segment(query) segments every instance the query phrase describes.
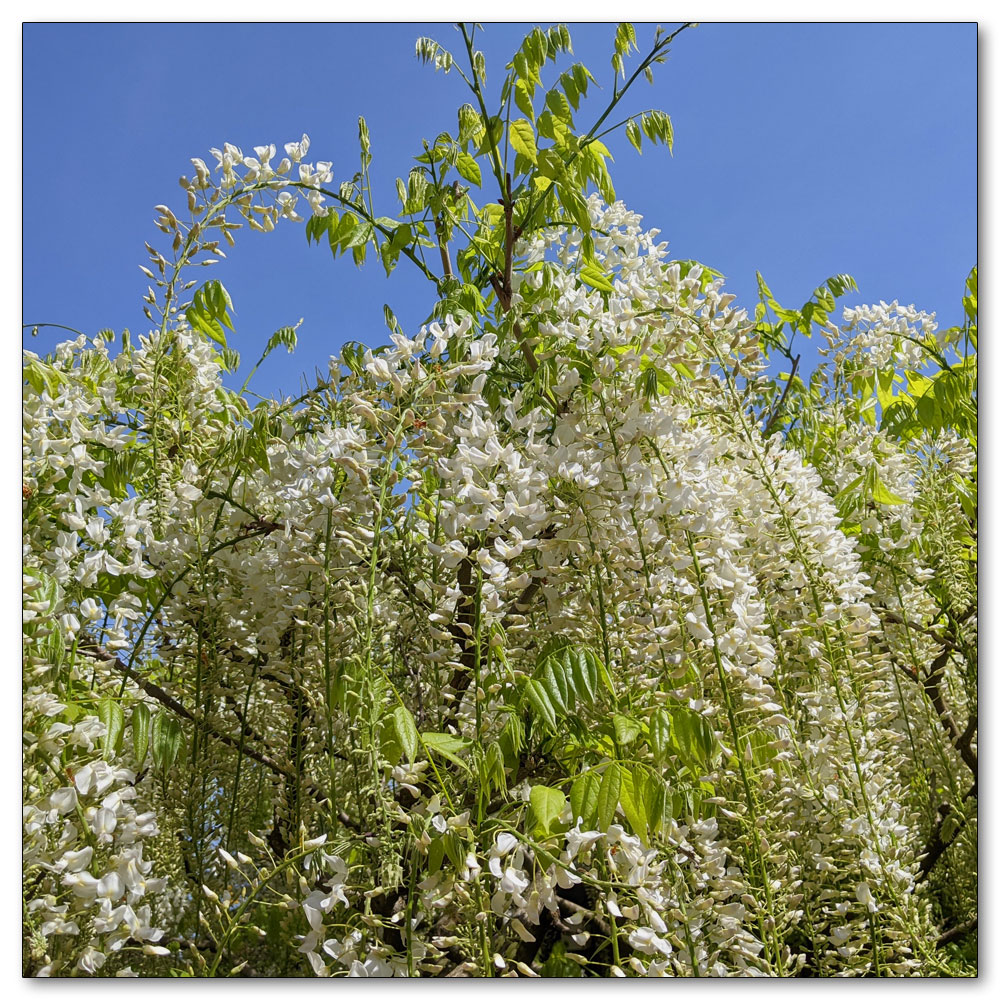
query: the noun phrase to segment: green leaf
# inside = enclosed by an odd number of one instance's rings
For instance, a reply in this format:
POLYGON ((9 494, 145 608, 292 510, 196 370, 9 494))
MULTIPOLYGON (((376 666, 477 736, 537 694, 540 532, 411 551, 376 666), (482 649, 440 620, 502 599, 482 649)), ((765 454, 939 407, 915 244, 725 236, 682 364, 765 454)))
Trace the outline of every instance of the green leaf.
POLYGON ((584 697, 588 703, 593 703, 596 697, 599 678, 599 664, 596 656, 591 650, 584 648, 573 648, 566 651, 565 655, 568 659, 574 687, 578 695, 584 697))
POLYGON ((670 750, 670 739, 671 717, 667 709, 661 707, 654 710, 650 718, 649 727, 649 741, 654 760, 658 766, 662 766, 666 760, 670 750))
POLYGON ((501 792, 506 798, 507 792, 507 786, 505 766, 505 755, 499 743, 493 741, 487 749, 485 761, 488 779, 493 790, 501 792))
POLYGON ((887 489, 876 473, 874 480, 872 490, 872 499, 877 503, 885 505, 898 505, 907 503, 904 499, 898 496, 887 489))
POLYGON ((456 829, 447 829, 440 838, 447 856, 457 871, 461 870, 465 865, 465 859, 467 851, 467 844, 456 829))
POLYGON ((509 132, 510 142, 515 151, 524 156, 534 165, 537 161, 537 149, 534 130, 529 122, 522 117, 510 123, 509 132))
POLYGON ((539 680, 530 677, 525 684, 524 695, 536 716, 550 731, 555 732, 557 725, 557 717, 555 709, 548 695, 539 680))
POLYGON ((500 734, 497 744, 502 752, 506 766, 513 768, 518 767, 519 756, 524 744, 524 736, 523 727, 520 717, 515 714, 510 714, 506 723, 500 734))
POLYGON ((567 180, 556 184, 557 197, 564 210, 584 233, 588 233, 591 228, 591 221, 586 202, 573 185, 567 180))
POLYGON ((622 783, 622 773, 620 765, 613 761, 607 765, 602 777, 597 799, 597 828, 603 832, 606 832, 614 818, 615 812, 620 798, 622 783))
POLYGON ((189 325, 225 348, 227 346, 224 328, 233 329, 233 325, 227 310, 232 306, 231 298, 221 282, 213 279, 207 282, 195 292, 192 302, 185 315, 189 325))
POLYGON ((471 774, 469 766, 458 754, 467 750, 470 744, 468 740, 459 738, 446 733, 426 732, 420 736, 425 748, 454 763, 471 774))
POLYGON ((330 229, 331 224, 335 225, 338 220, 336 212, 329 212, 323 216, 313 215, 308 218, 306 222, 305 230, 307 238, 307 244, 311 244, 314 241, 318 243, 321 235, 330 229))
POLYGON ((585 974, 583 969, 578 962, 567 957, 569 949, 560 937, 555 943, 539 970, 540 978, 582 978, 585 974))
POLYGON ((132 707, 131 722, 133 749, 137 763, 140 768, 144 762, 148 751, 150 730, 150 712, 148 706, 142 702, 138 702, 132 707))
POLYGON ((882 408, 884 413, 887 408, 891 405, 893 398, 892 388, 895 377, 894 370, 890 368, 885 370, 881 370, 877 372, 876 386, 876 392, 879 404, 882 408))
POLYGON ((120 751, 121 744, 124 728, 124 712, 118 701, 110 697, 105 697, 98 705, 98 717, 105 727, 105 732, 101 739, 104 759, 109 759, 120 751))
POLYGON ((661 776, 654 773, 646 774, 647 783, 644 790, 646 813, 649 828, 655 833, 661 831, 670 821, 672 814, 672 796, 669 792, 666 784, 661 776))
POLYGON ((632 742, 637 738, 641 731, 640 724, 635 720, 620 714, 616 714, 613 718, 613 723, 615 735, 618 742, 621 746, 625 746, 632 742))
POLYGON ((626 56, 632 48, 637 48, 637 38, 634 26, 630 23, 624 22, 618 24, 616 31, 615 44, 616 52, 626 56))
POLYGON ((574 782, 571 791, 570 800, 574 824, 579 818, 584 829, 591 829, 596 821, 599 791, 601 783, 601 776, 593 770, 588 770, 578 776, 574 782))
POLYGON ((971 271, 966 281, 966 294, 963 298, 963 307, 967 317, 972 324, 977 324, 978 320, 978 267, 974 267, 971 271))
POLYGON ((711 726, 701 714, 686 708, 678 707, 671 710, 671 739, 674 746, 690 770, 696 770, 698 766, 704 766, 711 760, 715 750, 715 739, 711 726))
POLYGON ((530 788, 529 800, 536 822, 536 835, 539 831, 547 836, 551 831, 552 825, 558 818, 566 802, 566 796, 560 790, 542 785, 535 785, 530 788))
POLYGON ((568 681, 567 675, 560 663, 551 657, 544 665, 540 673, 535 676, 547 694, 557 716, 566 716, 573 706, 573 693, 568 681))
POLYGON ((629 141, 641 155, 642 138, 642 134, 637 121, 634 119, 629 119, 626 124, 626 135, 629 141))
POLYGON ((477 186, 481 186, 481 171, 476 159, 466 152, 460 151, 457 155, 456 166, 459 173, 464 179, 477 186))
POLYGON ((644 771, 638 768, 622 768, 621 797, 622 809, 633 831, 644 841, 647 837, 647 832, 649 824, 646 800, 650 797, 647 791, 647 779, 644 771))
POLYGON ((532 94, 534 89, 525 79, 519 79, 515 81, 514 92, 514 101, 517 106, 529 119, 534 120, 535 116, 532 101, 532 94))
MULTIPOLYGON (((346 233, 340 244, 342 252, 348 249, 360 246, 366 243, 371 237, 374 231, 372 224, 365 222, 365 223, 349 225, 346 233)), ((353 219, 353 216, 347 215, 345 219, 353 219)))
POLYGON ((419 734, 413 716, 405 706, 400 705, 392 713, 393 724, 400 746, 408 761, 413 762, 416 758, 419 747, 419 734))
POLYGON ((579 110, 580 100, 580 92, 575 80, 570 72, 563 72, 559 78, 559 82, 563 89, 569 103, 574 111, 579 110))
POLYGON ((427 857, 427 867, 428 873, 433 875, 439 871, 443 861, 445 849, 444 841, 442 837, 436 837, 431 842, 428 848, 427 857))
POLYGON ((160 711, 153 719, 151 727, 152 753, 154 766, 161 772, 169 771, 178 758, 182 743, 182 733, 179 721, 166 711, 160 711))
POLYGON ((670 117, 662 111, 655 110, 644 113, 639 120, 643 132, 651 141, 664 143, 672 154, 673 138, 673 129, 670 117))
POLYGON ((585 284, 599 291, 606 292, 613 292, 614 288, 609 279, 601 269, 590 264, 586 264, 581 267, 579 274, 580 280, 585 284))
POLYGON ((572 114, 570 109, 569 102, 565 94, 554 88, 547 93, 545 100, 545 105, 555 117, 565 122, 572 128, 572 114))
POLYGON ((459 141, 464 142, 476 139, 484 130, 483 121, 478 111, 470 104, 464 104, 458 110, 459 141))
POLYGON ((193 307, 188 309, 185 315, 190 326, 225 348, 228 347, 224 330, 217 319, 203 314, 193 307))

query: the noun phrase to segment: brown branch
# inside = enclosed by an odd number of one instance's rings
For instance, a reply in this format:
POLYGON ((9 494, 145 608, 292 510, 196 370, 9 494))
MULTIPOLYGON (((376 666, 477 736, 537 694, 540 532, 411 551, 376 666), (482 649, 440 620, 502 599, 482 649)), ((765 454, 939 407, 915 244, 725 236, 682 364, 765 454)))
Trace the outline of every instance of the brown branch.
POLYGON ((457 580, 460 594, 456 608, 456 620, 448 625, 448 630, 461 647, 460 661, 461 667, 453 671, 449 684, 458 695, 464 692, 470 684, 475 670, 476 649, 474 636, 476 583, 473 573, 473 555, 472 551, 464 558, 458 568, 457 580))
POLYGON ((939 645, 946 647, 950 650, 957 648, 952 642, 939 633, 928 627, 918 625, 905 619, 894 611, 882 611, 882 619, 883 623, 887 623, 901 625, 906 629, 922 633, 930 637, 939 645))
POLYGON ((935 944, 935 948, 940 948, 978 929, 978 916, 977 916, 942 933, 938 938, 935 944))
POLYGON ((447 243, 444 239, 439 217, 435 221, 435 233, 442 263, 443 272, 444 278, 453 278, 454 276, 447 243))
POLYGON ((531 347, 527 342, 519 322, 515 321, 513 325, 513 330, 518 343, 530 371, 533 375, 537 370, 538 362, 531 347))
MULTIPOLYGON (((127 677, 135 682, 142 690, 176 715, 187 720, 213 738, 239 751, 241 747, 239 739, 217 729, 206 719, 201 719, 192 714, 184 705, 153 682, 139 674, 116 656, 100 646, 80 645, 78 650, 112 665, 127 677)), ((246 746, 245 741, 241 751, 247 756, 262 764, 273 772, 292 781, 296 780, 296 775, 266 754, 246 746)))
MULTIPOLYGON (((460 595, 456 608, 457 615, 454 621, 448 624, 447 629, 461 648, 460 660, 462 667, 454 671, 449 683, 458 695, 466 690, 471 682, 475 669, 475 603, 476 587, 473 572, 474 554, 481 547, 478 543, 469 549, 469 553, 459 565, 457 579, 460 595)), ((515 607, 522 607, 532 600, 543 581, 537 578, 529 582, 519 596, 512 602, 515 607)), ((556 529, 551 526, 544 529, 535 537, 542 540, 553 539, 556 529)), ((493 539, 487 539, 484 544, 488 546, 493 539)))
MULTIPOLYGON (((610 938, 612 932, 610 926, 605 920, 592 910, 563 896, 557 896, 559 905, 574 914, 583 914, 586 918, 588 923, 596 927, 600 933, 610 938)), ((572 932, 577 933, 581 928, 576 926, 572 932)))
POLYGON ((952 813, 952 806, 947 802, 943 802, 938 808, 937 816, 926 851, 922 855, 916 881, 921 882, 925 880, 945 852, 958 838, 959 834, 968 822, 967 818, 963 816, 958 822, 956 827, 950 838, 946 842, 942 835, 943 821, 952 813))
POLYGON ((508 172, 505 176, 506 190, 503 204, 504 210, 505 232, 504 263, 503 288, 509 305, 512 294, 512 272, 514 243, 513 230, 513 199, 511 189, 511 177, 508 172))
POLYGON ((796 355, 792 362, 791 370, 787 381, 781 396, 777 404, 768 419, 763 429, 762 433, 765 437, 770 433, 774 424, 782 409, 798 367, 801 355, 796 355))
MULTIPOLYGON (((513 292, 512 279, 514 244, 521 231, 520 227, 515 228, 513 224, 513 198, 511 190, 511 180, 509 172, 506 176, 506 192, 500 202, 504 210, 505 239, 504 244, 504 269, 502 275, 490 274, 489 281, 504 312, 510 312, 513 292)), ((516 320, 513 324, 514 334, 529 370, 533 374, 538 370, 538 362, 533 351, 526 339, 520 323, 516 320)))
POLYGON ((978 759, 971 747, 972 738, 977 726, 978 718, 976 714, 971 717, 964 731, 960 731, 944 699, 941 689, 944 669, 948 661, 950 651, 946 649, 932 661, 930 672, 923 682, 925 690, 953 745, 972 774, 977 786, 978 782, 978 759))
POLYGON ((978 758, 971 748, 972 739, 978 728, 978 713, 973 713, 968 720, 966 728, 954 745, 976 779, 973 788, 973 794, 977 796, 978 784, 978 758))
MULTIPOLYGON (((540 577, 535 577, 529 582, 518 596, 511 603, 515 612, 522 613, 527 610, 531 602, 542 585, 544 578, 540 577)), ((509 612, 505 619, 513 612, 509 612)))
MULTIPOLYGON (((966 797, 978 797, 978 757, 971 745, 978 728, 978 713, 971 714, 963 731, 959 732, 959 727, 946 702, 941 687, 945 668, 952 651, 960 651, 953 640, 930 629, 908 621, 895 612, 879 609, 884 623, 896 624, 924 633, 943 647, 942 652, 932 661, 929 673, 922 681, 915 667, 900 661, 886 645, 894 664, 916 681, 921 682, 927 695, 947 734, 949 739, 974 778, 974 783, 966 797)), ((954 635, 954 627, 949 632, 954 635)))

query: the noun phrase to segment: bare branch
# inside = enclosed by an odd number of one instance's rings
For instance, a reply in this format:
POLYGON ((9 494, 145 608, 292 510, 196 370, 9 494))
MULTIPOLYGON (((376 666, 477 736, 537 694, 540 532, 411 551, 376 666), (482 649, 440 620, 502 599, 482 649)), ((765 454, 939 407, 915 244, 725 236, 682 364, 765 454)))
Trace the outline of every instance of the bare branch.
POLYGON ((976 916, 946 931, 940 935, 935 944, 935 948, 940 948, 953 941, 965 936, 973 931, 978 930, 978 916, 976 916))
MULTIPOLYGON (((127 678, 133 680, 142 690, 176 715, 187 720, 213 738, 239 751, 241 747, 240 740, 223 731, 217 729, 207 720, 196 717, 180 702, 150 680, 144 677, 116 656, 98 645, 81 645, 77 648, 82 652, 112 665, 127 678)), ((295 773, 284 767, 267 754, 246 746, 244 741, 242 753, 262 764, 273 772, 293 782, 297 780, 295 773)))

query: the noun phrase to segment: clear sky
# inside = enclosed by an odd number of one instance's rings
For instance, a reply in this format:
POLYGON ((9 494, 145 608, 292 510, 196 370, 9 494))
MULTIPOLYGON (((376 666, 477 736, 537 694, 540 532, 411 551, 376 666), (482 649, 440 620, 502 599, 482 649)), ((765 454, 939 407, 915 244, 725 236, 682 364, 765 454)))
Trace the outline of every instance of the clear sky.
MULTIPOLYGON (((823 278, 843 270, 856 276, 863 301, 896 300, 935 312, 945 324, 960 322, 962 283, 977 256, 977 29, 975 24, 705 24, 680 36, 653 86, 637 84, 626 112, 657 106, 673 116, 674 157, 658 146, 638 156, 622 135, 608 139, 617 194, 668 242, 675 257, 700 259, 726 274, 728 287, 752 311, 759 268, 782 303, 800 306, 823 278)), ((185 208, 177 177, 191 171, 189 160, 228 140, 243 148, 311 136, 310 160, 333 159, 336 184, 357 170, 357 115, 365 114, 372 134, 377 214, 396 213, 395 176, 405 177, 422 138, 455 128, 455 109, 468 98, 460 79, 418 64, 413 42, 426 33, 457 52, 461 39, 449 24, 218 24, 25 24, 23 31, 23 321, 63 323, 91 334, 104 327, 145 332, 150 324, 142 315, 144 240, 166 239, 152 225, 155 203, 185 208)), ((274 355, 252 384, 258 393, 296 392, 302 373, 320 369, 345 340, 386 342, 382 303, 389 303, 410 333, 428 315, 433 289, 403 261, 388 282, 377 260, 360 272, 322 247, 307 247, 303 226, 284 223, 267 236, 241 232, 225 263, 191 276, 222 279, 236 303, 236 334, 229 338, 249 369, 273 330, 304 318, 294 356, 274 355)), ((576 117, 583 127, 598 115, 610 85, 613 24, 571 25, 576 59, 588 65, 602 87, 576 117)), ((498 92, 505 63, 531 25, 487 25, 481 39, 492 90, 498 92)), ((68 334, 44 331, 25 346, 43 353, 68 334)), ((637 24, 641 48, 649 48, 654 26, 637 24)))

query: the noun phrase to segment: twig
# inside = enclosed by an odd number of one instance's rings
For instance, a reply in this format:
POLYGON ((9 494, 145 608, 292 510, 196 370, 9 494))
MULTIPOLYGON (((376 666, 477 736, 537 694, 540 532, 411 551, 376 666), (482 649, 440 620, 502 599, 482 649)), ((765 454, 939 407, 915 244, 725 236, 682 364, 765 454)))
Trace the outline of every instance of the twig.
POLYGON ((784 404, 797 370, 801 355, 796 355, 792 362, 792 367, 781 396, 778 402, 767 421, 763 429, 762 433, 765 437, 770 433, 775 422, 784 404))
POLYGON ((951 742, 970 771, 978 787, 978 759, 971 747, 972 736, 977 727, 978 717, 975 713, 970 719, 964 731, 960 731, 944 699, 940 685, 944 670, 950 654, 950 650, 946 649, 932 661, 930 672, 923 682, 925 690, 948 735, 951 742))
POLYGON ((944 819, 952 813, 952 806, 947 802, 943 802, 938 808, 937 818, 928 846, 921 859, 916 881, 921 882, 925 880, 946 850, 957 840, 958 836, 968 821, 964 816, 959 820, 955 829, 950 838, 946 842, 942 836, 942 830, 944 819))
POLYGON ((956 649, 955 644, 939 633, 928 627, 922 626, 904 619, 902 616, 892 611, 884 611, 882 614, 882 622, 887 623, 900 625, 907 629, 922 633, 933 639, 936 643, 949 649, 956 649))
POLYGON ((442 264, 443 274, 445 278, 450 278, 454 277, 448 246, 439 220, 435 218, 435 231, 442 264))
POLYGON ((968 934, 973 931, 978 929, 978 916, 976 916, 942 933, 938 938, 935 945, 936 948, 940 948, 951 942, 968 934))
MULTIPOLYGON (((240 750, 240 740, 215 728, 205 719, 200 719, 194 715, 181 703, 153 682, 142 676, 119 658, 102 647, 81 644, 78 648, 81 652, 112 665, 127 678, 132 680, 147 694, 159 702, 175 714, 189 721, 208 735, 236 750, 240 750)), ((275 773, 291 781, 297 780, 295 774, 281 765, 268 755, 243 745, 242 753, 262 764, 275 773)))

